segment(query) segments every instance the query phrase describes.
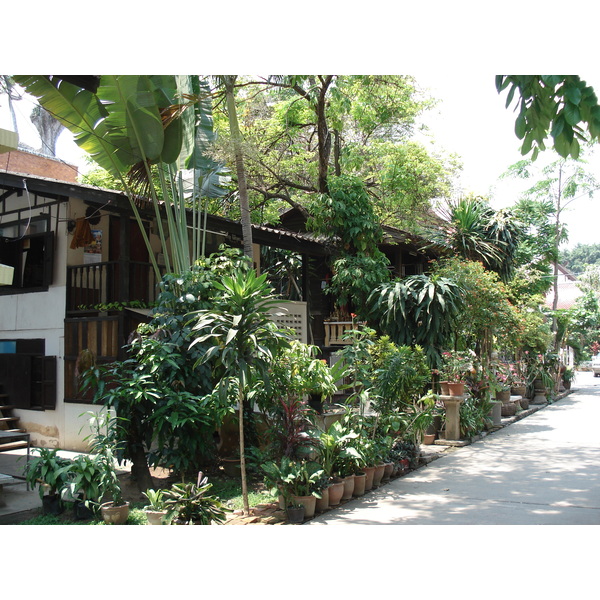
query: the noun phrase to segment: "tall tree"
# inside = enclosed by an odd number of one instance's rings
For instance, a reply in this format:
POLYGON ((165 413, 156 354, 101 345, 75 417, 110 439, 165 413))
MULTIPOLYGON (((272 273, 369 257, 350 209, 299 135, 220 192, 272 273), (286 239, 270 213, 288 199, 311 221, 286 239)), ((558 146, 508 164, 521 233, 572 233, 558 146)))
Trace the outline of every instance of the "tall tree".
MULTIPOLYGON (((269 218, 278 218, 277 208, 294 207, 307 216, 310 200, 328 189, 330 176, 357 176, 365 180, 379 219, 391 225, 398 225, 404 215, 421 214, 431 198, 443 196, 449 189, 449 174, 453 166, 439 158, 430 156, 420 144, 410 141, 416 118, 432 104, 420 94, 412 78, 396 76, 370 76, 308 75, 304 76, 273 76, 253 81, 239 81, 244 91, 237 96, 241 127, 244 133, 247 179, 251 205, 269 218)), ((225 126, 221 138, 224 142, 228 133, 225 126)))
MULTIPOLYGON (((547 249, 547 255, 553 266, 553 311, 557 310, 559 297, 558 284, 558 260, 560 244, 568 238, 566 226, 563 222, 563 214, 575 200, 585 196, 592 197, 595 190, 599 189, 599 184, 591 174, 586 170, 584 161, 561 158, 542 168, 536 183, 524 192, 523 197, 525 201, 532 201, 541 205, 548 218, 552 220, 551 246, 547 249)), ((508 174, 520 178, 527 179, 535 176, 535 170, 531 160, 523 160, 509 167, 508 174)), ((558 324, 554 318, 552 331, 556 334, 558 324)))

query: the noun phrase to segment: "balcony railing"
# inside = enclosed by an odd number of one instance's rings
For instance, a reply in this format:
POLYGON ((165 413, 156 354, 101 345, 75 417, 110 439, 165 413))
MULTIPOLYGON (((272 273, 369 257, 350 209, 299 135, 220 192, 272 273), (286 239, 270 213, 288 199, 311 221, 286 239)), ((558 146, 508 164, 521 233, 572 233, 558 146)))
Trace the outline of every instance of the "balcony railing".
POLYGON ((67 267, 67 314, 92 309, 98 305, 119 302, 141 301, 149 303, 156 300, 157 292, 157 282, 155 272, 150 263, 110 261, 97 263, 72 266, 67 267))

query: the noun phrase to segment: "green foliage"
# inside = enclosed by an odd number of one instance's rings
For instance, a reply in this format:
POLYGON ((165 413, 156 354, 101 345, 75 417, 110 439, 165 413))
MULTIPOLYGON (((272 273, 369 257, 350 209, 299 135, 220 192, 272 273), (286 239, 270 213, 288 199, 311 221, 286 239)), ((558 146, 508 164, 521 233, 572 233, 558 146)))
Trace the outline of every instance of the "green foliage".
POLYGON ((438 261, 434 268, 436 276, 445 277, 455 282, 464 292, 464 304, 455 324, 455 347, 461 349, 469 348, 475 350, 477 356, 484 360, 490 356, 494 343, 499 346, 510 345, 519 324, 519 318, 516 310, 509 300, 507 290, 496 274, 485 269, 481 263, 453 258, 438 261))
POLYGON ((147 498, 148 504, 143 508, 147 510, 158 511, 165 510, 165 490, 161 489, 153 490, 155 489, 148 489, 142 494, 147 498))
POLYGON ((68 482, 71 463, 70 459, 59 456, 57 449, 41 448, 37 448, 34 455, 29 461, 25 469, 25 479, 32 489, 38 488, 40 499, 44 496, 45 489, 50 495, 59 494, 68 482))
POLYGON ((269 372, 270 389, 268 393, 263 389, 258 392, 256 400, 263 411, 268 412, 278 406, 276 400, 291 401, 301 398, 306 395, 318 395, 322 397, 332 396, 337 390, 335 375, 324 360, 317 359, 318 347, 302 343, 296 340, 291 340, 288 346, 279 349, 274 357, 269 372))
POLYGON ((96 455, 96 480, 99 499, 105 502, 109 499, 116 507, 124 504, 121 486, 116 469, 118 436, 117 430, 118 418, 112 417, 107 413, 100 413, 91 417, 92 434, 86 440, 90 439, 90 445, 91 453, 96 455))
POLYGON ((418 345, 423 348, 432 366, 439 364, 441 351, 447 344, 463 309, 463 289, 451 278, 441 273, 435 276, 423 275, 415 275, 381 285, 373 290, 368 299, 368 305, 370 309, 369 318, 377 323, 382 333, 389 335, 394 342, 400 345, 418 345))
POLYGON ((363 313, 366 299, 373 287, 389 279, 389 259, 377 248, 383 237, 383 232, 374 212, 372 204, 363 182, 356 178, 345 176, 329 178, 329 193, 323 196, 311 207, 312 215, 307 224, 308 228, 335 241, 340 249, 331 266, 333 273, 330 285, 325 292, 333 295, 337 306, 344 306, 351 302, 357 314, 363 313))
POLYGON ((524 234, 524 225, 518 221, 511 209, 503 209, 496 211, 491 208, 487 199, 476 196, 466 196, 454 201, 448 201, 446 207, 442 209, 443 220, 426 229, 432 241, 437 245, 447 249, 450 254, 468 260, 482 262, 486 268, 497 273, 504 282, 510 281, 517 265, 517 253, 519 244, 524 234))
POLYGON ((313 495, 320 499, 319 487, 319 483, 324 474, 324 471, 320 464, 313 461, 296 461, 284 456, 279 463, 275 462, 270 462, 263 465, 263 469, 267 483, 274 487, 278 488, 284 498, 286 506, 291 505, 291 496, 304 496, 313 495))
POLYGON ((534 161, 540 150, 545 150, 545 143, 548 136, 552 137, 554 149, 560 156, 578 158, 581 144, 596 140, 600 135, 600 109, 596 95, 592 87, 575 75, 497 75, 496 80, 496 88, 499 93, 508 89, 506 104, 507 108, 515 98, 519 109, 515 124, 515 133, 523 142, 520 152, 525 155, 532 151, 532 158, 534 161))
POLYGON ((102 75, 96 94, 53 76, 20 76, 15 79, 73 134, 75 142, 99 165, 120 182, 127 195, 158 278, 160 272, 136 203, 138 194, 150 197, 154 208, 158 232, 168 271, 183 272, 203 251, 203 237, 199 233, 200 215, 198 199, 202 196, 224 193, 214 182, 222 166, 207 158, 208 145, 214 140, 210 101, 206 100, 208 85, 196 76, 124 75, 102 75), (192 245, 188 243, 187 208, 192 208, 192 245), (184 183, 183 170, 191 178, 191 183, 184 183), (162 220, 166 216, 168 236, 164 232, 162 220))
POLYGON ((373 382, 370 392, 371 405, 377 412, 384 414, 411 407, 423 394, 426 384, 431 381, 431 372, 426 359, 424 351, 421 347, 400 346, 391 349, 375 368, 373 382))
POLYGON ((80 454, 73 459, 69 471, 69 481, 66 487, 70 490, 71 496, 75 498, 80 495, 88 508, 99 502, 102 494, 100 487, 100 477, 102 473, 102 461, 101 457, 88 454, 80 454))
POLYGON ((223 277, 236 271, 250 270, 249 260, 243 258, 238 250, 222 248, 221 252, 198 261, 187 271, 180 275, 166 274, 160 285, 161 289, 150 324, 141 326, 128 348, 127 360, 96 367, 84 375, 84 384, 95 388, 95 401, 113 409, 118 417, 119 457, 132 460, 141 452, 153 464, 172 468, 178 473, 194 472, 198 465, 210 459, 214 451, 213 432, 233 409, 231 401, 211 392, 224 371, 214 363, 196 364, 212 345, 193 343, 195 334, 189 313, 213 306, 216 296, 221 294, 216 285, 223 277))
POLYGON ((202 472, 199 472, 197 482, 179 483, 164 492, 164 504, 168 510, 166 520, 177 524, 198 525, 209 525, 214 522, 221 523, 226 520, 226 514, 229 510, 218 497, 207 494, 212 486, 202 472))
POLYGON ((561 250, 559 254, 559 262, 575 274, 581 274, 590 266, 600 267, 600 244, 585 244, 577 243, 573 248, 561 250))

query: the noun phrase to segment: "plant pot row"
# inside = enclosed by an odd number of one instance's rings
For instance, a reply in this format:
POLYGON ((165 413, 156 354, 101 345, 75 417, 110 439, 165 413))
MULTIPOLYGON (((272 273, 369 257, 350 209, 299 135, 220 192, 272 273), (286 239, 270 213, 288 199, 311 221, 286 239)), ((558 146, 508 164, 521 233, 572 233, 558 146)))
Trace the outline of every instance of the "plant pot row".
MULTIPOLYGON (((367 492, 389 481, 391 477, 405 474, 409 469, 409 461, 405 459, 397 463, 388 463, 366 468, 361 472, 342 478, 335 478, 325 489, 321 490, 321 499, 314 496, 291 496, 293 506, 285 508, 289 523, 301 523, 303 520, 313 518, 316 512, 324 512, 330 508, 339 506, 342 501, 361 496, 367 492)), ((283 508, 283 498, 280 496, 280 507, 283 508)))

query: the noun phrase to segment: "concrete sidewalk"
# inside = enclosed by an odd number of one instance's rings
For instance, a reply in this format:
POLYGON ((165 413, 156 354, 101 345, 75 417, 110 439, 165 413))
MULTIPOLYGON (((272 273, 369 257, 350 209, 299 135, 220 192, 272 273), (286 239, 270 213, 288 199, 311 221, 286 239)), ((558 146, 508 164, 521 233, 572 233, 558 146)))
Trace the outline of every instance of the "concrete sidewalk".
POLYGON ((581 525, 600 524, 600 438, 594 428, 600 421, 600 388, 589 373, 580 373, 578 380, 577 391, 528 417, 498 431, 471 445, 445 454, 437 460, 363 497, 314 518, 305 525, 379 524, 424 525, 581 525))

